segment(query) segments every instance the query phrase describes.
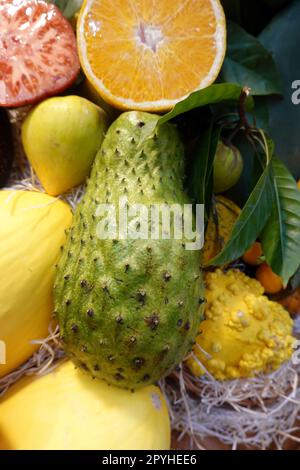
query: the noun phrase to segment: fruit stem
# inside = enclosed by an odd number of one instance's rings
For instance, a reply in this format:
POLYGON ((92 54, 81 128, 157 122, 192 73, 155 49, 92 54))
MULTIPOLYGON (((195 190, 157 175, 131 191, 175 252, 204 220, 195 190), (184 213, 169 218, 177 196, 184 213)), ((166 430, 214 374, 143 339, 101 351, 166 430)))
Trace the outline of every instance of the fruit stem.
POLYGON ((239 120, 236 126, 230 135, 227 140, 227 145, 231 146, 231 143, 233 139, 238 133, 240 130, 244 128, 246 132, 247 135, 252 128, 247 119, 246 113, 246 109, 245 107, 247 98, 250 96, 251 89, 249 87, 245 86, 243 88, 239 98, 238 104, 238 108, 239 120))
POLYGON ((251 129, 252 127, 249 123, 247 119, 245 106, 247 98, 249 97, 252 89, 246 86, 242 89, 238 104, 238 110, 240 119, 240 123, 241 121, 243 127, 247 130, 251 129))

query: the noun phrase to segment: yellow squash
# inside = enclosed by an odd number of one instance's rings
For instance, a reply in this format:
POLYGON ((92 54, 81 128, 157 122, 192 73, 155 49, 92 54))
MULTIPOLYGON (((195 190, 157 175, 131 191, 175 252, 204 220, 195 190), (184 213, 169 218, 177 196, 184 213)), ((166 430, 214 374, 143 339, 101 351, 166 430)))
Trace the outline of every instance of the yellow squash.
POLYGON ((134 392, 110 386, 99 380, 93 380, 90 376, 78 369, 68 360, 46 376, 39 378, 26 378, 17 383, 0 402, 0 450, 17 450, 21 449, 42 450, 168 450, 170 446, 170 426, 167 405, 158 387, 148 386, 134 392))
POLYGON ((196 376, 201 375, 205 372, 201 364, 217 379, 221 380, 251 377, 261 373, 269 373, 291 358, 295 339, 292 335, 293 322, 288 313, 280 304, 271 301, 263 294, 264 290, 260 283, 237 270, 230 270, 225 273, 220 270, 215 272, 209 273, 205 277, 207 306, 205 312, 205 320, 201 323, 198 336, 192 356, 188 360, 189 367, 196 376))
POLYGON ((72 214, 68 205, 54 198, 39 192, 19 191, 0 191, 0 329, 0 342, 1 346, 0 369, 0 377, 4 376, 20 365, 32 355, 38 346, 29 343, 33 340, 40 339, 47 335, 48 327, 53 308, 52 292, 53 288, 55 266, 60 253, 60 248, 65 242, 65 231, 70 225, 72 221, 72 214))
POLYGON ((205 242, 203 250, 203 263, 206 264, 218 254, 222 250, 229 239, 234 225, 240 215, 241 209, 231 200, 221 195, 217 195, 213 201, 212 212, 208 222, 207 230, 205 236, 205 242))

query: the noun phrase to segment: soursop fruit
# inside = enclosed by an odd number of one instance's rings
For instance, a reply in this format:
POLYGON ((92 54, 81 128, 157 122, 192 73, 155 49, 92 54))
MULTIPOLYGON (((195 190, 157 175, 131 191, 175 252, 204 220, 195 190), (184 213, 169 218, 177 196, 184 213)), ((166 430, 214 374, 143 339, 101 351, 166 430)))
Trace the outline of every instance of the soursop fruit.
POLYGON ((152 137, 145 139, 143 135, 144 126, 156 119, 152 114, 139 112, 129 112, 121 115, 111 126, 97 155, 84 197, 76 210, 74 221, 58 267, 55 285, 55 313, 59 323, 63 345, 75 363, 95 377, 121 387, 133 389, 155 382, 172 370, 192 348, 202 314, 202 280, 200 268, 200 251, 186 251, 185 239, 126 239, 104 240, 97 237, 98 211, 99 204, 119 204, 120 197, 126 196, 129 205, 135 203, 150 205, 154 203, 182 204, 190 202, 183 190, 184 167, 183 148, 176 129, 170 123, 160 126, 152 137))

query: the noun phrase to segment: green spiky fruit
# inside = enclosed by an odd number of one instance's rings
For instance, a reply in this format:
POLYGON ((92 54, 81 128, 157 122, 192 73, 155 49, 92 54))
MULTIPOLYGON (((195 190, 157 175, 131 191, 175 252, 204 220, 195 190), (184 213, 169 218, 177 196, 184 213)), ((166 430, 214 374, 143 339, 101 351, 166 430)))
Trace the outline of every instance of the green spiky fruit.
POLYGON ((189 202, 183 190, 184 165, 183 148, 175 128, 169 124, 160 126, 153 137, 145 140, 142 136, 144 127, 156 118, 149 113, 130 112, 121 115, 112 125, 96 158, 86 192, 76 211, 74 222, 58 268, 55 290, 55 308, 61 331, 61 336, 66 350, 77 364, 94 376, 121 387, 134 389, 155 382, 174 368, 191 349, 198 329, 202 311, 202 281, 200 269, 200 251, 186 251, 185 239, 152 240, 130 239, 102 240, 97 237, 97 208, 101 203, 118 204, 120 197, 127 196, 128 204, 139 203, 149 205, 154 203, 183 204, 189 202))

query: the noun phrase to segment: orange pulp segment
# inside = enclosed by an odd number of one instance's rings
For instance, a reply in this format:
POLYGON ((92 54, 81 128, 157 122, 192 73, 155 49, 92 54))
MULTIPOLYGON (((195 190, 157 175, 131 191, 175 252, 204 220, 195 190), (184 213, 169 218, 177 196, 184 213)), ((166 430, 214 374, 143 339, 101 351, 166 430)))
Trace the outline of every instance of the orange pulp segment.
POLYGON ((133 109, 149 111, 167 111, 192 92, 209 86, 216 78, 223 62, 226 46, 226 30, 224 12, 218 0, 85 0, 79 16, 77 28, 77 39, 81 64, 88 79, 101 96, 109 103, 121 109, 133 109))

